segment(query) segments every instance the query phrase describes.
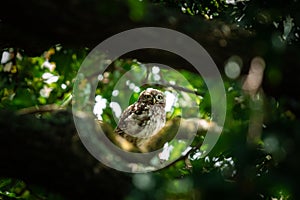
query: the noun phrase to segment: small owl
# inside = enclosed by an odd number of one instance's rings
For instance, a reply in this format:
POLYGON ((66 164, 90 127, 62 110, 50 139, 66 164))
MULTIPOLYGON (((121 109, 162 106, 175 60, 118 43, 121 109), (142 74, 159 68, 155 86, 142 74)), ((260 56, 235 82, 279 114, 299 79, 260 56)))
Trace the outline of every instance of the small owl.
POLYGON ((133 104, 126 108, 121 115, 119 122, 115 130, 115 132, 137 147, 141 147, 145 141, 152 136, 159 132, 160 129, 165 126, 166 119, 165 104, 166 104, 165 95, 161 91, 152 88, 148 88, 141 93, 137 101, 133 104))

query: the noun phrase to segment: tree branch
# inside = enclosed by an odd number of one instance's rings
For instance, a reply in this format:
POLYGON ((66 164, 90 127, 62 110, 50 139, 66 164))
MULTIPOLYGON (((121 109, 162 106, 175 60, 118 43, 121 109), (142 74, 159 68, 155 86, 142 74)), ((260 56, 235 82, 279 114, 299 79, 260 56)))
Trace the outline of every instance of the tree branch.
POLYGON ((34 106, 20 109, 15 113, 18 115, 25 115, 41 113, 50 112, 65 110, 67 108, 61 107, 63 106, 59 106, 56 104, 47 104, 49 105, 44 105, 34 106))

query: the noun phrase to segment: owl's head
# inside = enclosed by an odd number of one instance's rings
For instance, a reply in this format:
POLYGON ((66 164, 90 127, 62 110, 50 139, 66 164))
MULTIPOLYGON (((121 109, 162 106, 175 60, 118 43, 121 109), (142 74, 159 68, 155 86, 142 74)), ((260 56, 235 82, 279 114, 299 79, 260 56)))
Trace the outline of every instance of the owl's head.
POLYGON ((138 102, 143 102, 145 103, 154 105, 155 104, 159 104, 163 106, 165 106, 166 101, 164 93, 156 89, 150 88, 148 88, 142 92, 141 93, 138 99, 138 102))

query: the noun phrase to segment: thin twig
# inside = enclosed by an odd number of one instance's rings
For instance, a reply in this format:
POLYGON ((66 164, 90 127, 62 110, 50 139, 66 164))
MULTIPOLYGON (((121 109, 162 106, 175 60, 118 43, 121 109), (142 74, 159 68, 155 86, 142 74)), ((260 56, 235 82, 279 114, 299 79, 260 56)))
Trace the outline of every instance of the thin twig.
POLYGON ((63 110, 67 109, 65 107, 59 106, 55 104, 50 104, 46 105, 34 106, 20 109, 15 113, 18 115, 34 114, 39 113, 51 112, 56 111, 63 110))
POLYGON ((191 148, 191 149, 186 152, 187 153, 179 157, 171 162, 164 168, 163 169, 169 168, 178 162, 184 160, 186 160, 190 154, 192 152, 200 148, 202 144, 202 142, 200 142, 195 146, 191 148))
POLYGON ((193 90, 179 86, 170 84, 168 83, 164 83, 160 84, 158 83, 156 84, 151 84, 151 86, 155 86, 159 87, 163 86, 168 87, 174 88, 173 89, 185 92, 197 95, 198 96, 203 96, 206 94, 203 92, 199 92, 197 89, 193 90))

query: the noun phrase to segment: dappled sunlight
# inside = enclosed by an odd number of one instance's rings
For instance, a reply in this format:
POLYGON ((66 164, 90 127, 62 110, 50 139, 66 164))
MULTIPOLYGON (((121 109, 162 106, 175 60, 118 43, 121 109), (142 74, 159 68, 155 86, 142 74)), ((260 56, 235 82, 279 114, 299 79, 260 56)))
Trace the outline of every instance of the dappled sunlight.
POLYGON ((261 86, 264 74, 265 66, 266 65, 264 60, 263 59, 259 57, 254 57, 251 62, 250 67, 248 74, 245 79, 242 87, 245 93, 250 95, 251 96, 250 105, 249 105, 251 110, 249 124, 248 142, 252 144, 256 144, 260 142, 261 138, 262 129, 263 129, 264 107, 264 94, 262 89, 261 86))
POLYGON ((122 111, 120 105, 116 102, 112 102, 109 104, 112 109, 114 113, 117 118, 120 118, 122 111))
POLYGON ((102 96, 98 95, 95 98, 95 100, 96 102, 93 109, 94 114, 96 115, 99 120, 102 120, 102 114, 104 109, 106 108, 107 104, 107 99, 102 98, 102 96))
MULTIPOLYGON (((178 79, 175 71, 171 72, 162 67, 155 65, 146 66, 139 62, 134 61, 128 65, 128 61, 119 62, 116 69, 124 66, 133 73, 129 74, 124 71, 122 73, 109 71, 95 77, 99 82, 94 99, 94 104, 92 110, 97 119, 108 123, 112 128, 118 120, 124 107, 134 102, 141 91, 150 86, 141 84, 146 80, 152 81, 156 87, 162 89, 166 97, 166 105, 165 110, 168 114, 169 125, 176 126, 176 117, 181 117, 185 115, 187 118, 194 117, 188 120, 179 121, 184 127, 183 132, 189 129, 196 129, 196 125, 205 132, 209 129, 213 129, 215 133, 220 134, 220 127, 214 125, 213 121, 205 120, 210 118, 210 109, 207 92, 206 84, 201 83, 201 77, 194 77, 187 82, 182 79, 178 79), (194 89, 193 84, 198 84, 197 91, 202 91, 203 95, 193 93, 194 89), (204 119, 196 119, 200 116, 193 112, 197 109, 201 111, 200 115, 205 116, 204 119), (124 75, 124 79, 119 82, 115 81, 124 75), (164 83, 168 87, 162 87, 164 83), (188 109, 192 105, 194 109, 188 109), (128 94, 123 92, 128 90, 128 94), (112 120, 114 116, 117 120, 112 120)), ((234 106, 242 105, 240 112, 246 112, 245 107, 250 109, 248 133, 248 142, 256 144, 262 144, 262 149, 266 155, 262 160, 255 162, 256 177, 261 177, 269 173, 269 168, 266 167, 266 163, 273 162, 279 163, 285 160, 289 152, 293 149, 288 141, 281 141, 277 134, 272 132, 268 135, 264 135, 264 129, 270 125, 264 125, 263 117, 264 111, 263 103, 265 97, 262 91, 262 82, 266 65, 264 59, 257 57, 252 60, 249 71, 243 80, 242 88, 239 94, 233 84, 227 84, 227 91, 229 95, 233 94, 235 102, 234 106), (250 95, 250 101, 247 105, 247 99, 242 95, 250 95)), ((154 166, 169 162, 174 163, 180 163, 182 167, 180 174, 189 174, 193 170, 201 171, 201 173, 210 173, 215 170, 223 177, 225 181, 234 182, 241 172, 238 166, 239 160, 230 153, 221 154, 218 145, 212 155, 203 156, 205 152, 206 146, 198 146, 203 141, 204 135, 198 133, 195 144, 190 145, 183 139, 177 139, 167 138, 166 142, 162 143, 157 157, 153 157, 150 162, 154 166)), ((59 65, 51 72, 49 68, 42 66, 44 59, 34 58, 40 75, 39 78, 42 87, 38 88, 36 95, 48 99, 56 92, 57 88, 68 93, 69 89, 71 85, 69 80, 60 80, 66 75, 58 73, 59 65)), ((235 81, 242 77, 241 71, 244 66, 242 59, 238 56, 231 56, 226 62, 224 66, 225 75, 233 81, 235 81)), ((153 176, 142 177, 137 175, 131 183, 137 188, 143 191, 150 191, 157 186, 156 180, 153 176)), ((86 93, 82 97, 84 100, 90 91, 90 85, 84 79, 77 87, 86 93)), ((123 148, 129 150, 133 147, 120 138, 116 138, 116 142, 123 143, 123 148)), ((143 166, 138 164, 130 163, 131 169, 139 171, 143 166)), ((225 127, 225 131, 221 137, 228 137, 228 130, 232 127, 225 127)), ((189 190, 190 186, 175 193, 182 194, 189 190)), ((78 111, 78 117, 84 118, 88 116, 78 111)), ((18 113, 29 113, 29 109, 24 109, 18 113)), ((192 187, 193 179, 186 179, 192 187)), ((172 167, 165 169, 166 173, 172 171, 172 167)), ((169 184, 169 188, 176 188, 176 185, 169 184)), ((182 72, 187 76, 192 76, 190 73, 182 72)), ((47 111, 54 107, 45 108, 43 109, 47 111)), ((108 156, 108 159, 114 160, 114 157, 108 156)), ((66 100, 71 96, 65 95, 66 100)), ((241 125, 239 118, 237 123, 241 125)), ((230 114, 235 111, 229 110, 230 114)), ((26 82, 32 85, 32 82, 26 82)))
POLYGON ((59 78, 59 76, 56 76, 48 72, 47 72, 43 74, 42 77, 43 78, 45 83, 49 84, 57 82, 59 78))
POLYGON ((133 177, 132 181, 134 185, 138 188, 142 190, 150 190, 155 188, 155 182, 154 177, 150 174, 135 174, 133 177))
POLYGON ((300 40, 299 1, 219 0, 204 1, 194 0, 117 0, 35 1, 18 1, 5 1, 1 4, 4 9, 0 13, 0 158, 0 199, 25 199, 29 200, 52 199, 101 199, 105 198, 135 200, 151 199, 158 200, 255 199, 288 200, 299 198, 299 161, 300 149, 299 124, 300 104, 298 92, 300 57, 299 44, 300 40), (22 13, 22 17, 16 17, 18 13, 22 13))
POLYGON ((231 56, 228 60, 225 65, 225 72, 226 76, 232 79, 235 79, 239 77, 243 66, 243 62, 241 58, 238 56, 231 56))
POLYGON ((48 86, 44 85, 42 89, 40 91, 40 95, 45 98, 48 98, 49 97, 51 92, 53 89, 54 88, 49 88, 48 86))
POLYGON ((262 58, 258 57, 254 58, 253 58, 251 62, 249 71, 247 75, 243 84, 243 90, 253 96, 253 95, 257 94, 258 90, 259 90, 262 83, 264 72, 265 66, 265 62, 262 58))
POLYGON ((165 111, 168 112, 173 112, 174 107, 176 102, 177 102, 177 98, 176 95, 171 92, 167 91, 165 92, 166 98, 166 104, 165 111))

